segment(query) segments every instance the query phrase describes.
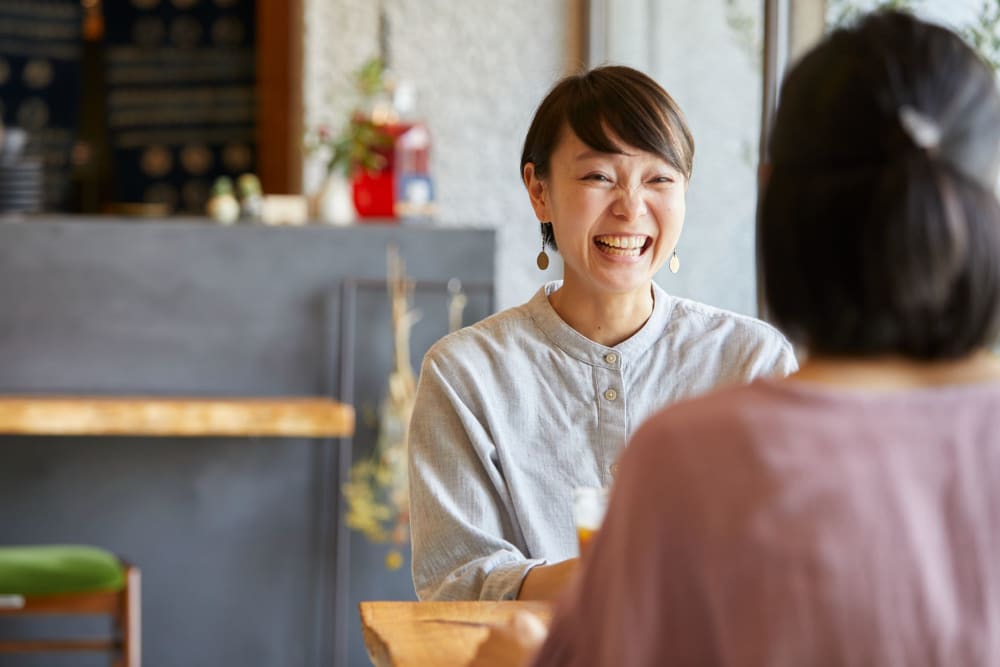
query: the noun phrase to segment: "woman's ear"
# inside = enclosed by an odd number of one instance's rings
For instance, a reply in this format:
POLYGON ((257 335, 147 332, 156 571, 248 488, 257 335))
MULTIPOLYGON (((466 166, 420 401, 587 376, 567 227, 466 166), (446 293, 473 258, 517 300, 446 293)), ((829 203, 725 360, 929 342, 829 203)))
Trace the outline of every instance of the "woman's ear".
POLYGON ((535 171, 535 165, 530 162, 525 164, 522 176, 529 195, 530 200, 539 222, 549 222, 551 219, 547 202, 548 196, 548 190, 545 181, 538 177, 535 171))

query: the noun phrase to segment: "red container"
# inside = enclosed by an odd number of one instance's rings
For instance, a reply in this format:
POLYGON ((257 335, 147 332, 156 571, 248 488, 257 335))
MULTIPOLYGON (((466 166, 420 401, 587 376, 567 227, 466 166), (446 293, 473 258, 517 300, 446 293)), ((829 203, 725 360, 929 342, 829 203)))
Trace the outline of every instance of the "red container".
POLYGON ((383 219, 396 220, 395 206, 396 188, 396 172, 395 145, 398 138, 414 125, 411 123, 395 123, 380 126, 391 139, 391 144, 376 151, 384 160, 384 166, 378 171, 360 169, 355 172, 352 178, 352 188, 355 207, 360 220, 383 219))

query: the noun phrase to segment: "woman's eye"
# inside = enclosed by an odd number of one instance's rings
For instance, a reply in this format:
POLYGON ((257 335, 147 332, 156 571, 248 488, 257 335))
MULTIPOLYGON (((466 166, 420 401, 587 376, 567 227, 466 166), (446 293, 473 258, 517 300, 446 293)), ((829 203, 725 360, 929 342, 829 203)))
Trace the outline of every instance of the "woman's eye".
POLYGON ((585 180, 591 180, 604 183, 610 183, 611 179, 606 176, 606 175, 598 173, 590 174, 585 177, 585 180))
POLYGON ((669 176, 658 176, 651 179, 651 182, 658 184, 666 184, 673 183, 674 179, 669 176))

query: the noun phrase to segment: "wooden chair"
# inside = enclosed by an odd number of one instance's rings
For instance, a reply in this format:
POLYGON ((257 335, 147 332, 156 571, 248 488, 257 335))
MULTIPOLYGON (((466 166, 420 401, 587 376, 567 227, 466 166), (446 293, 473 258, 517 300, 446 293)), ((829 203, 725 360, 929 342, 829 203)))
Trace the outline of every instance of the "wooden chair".
POLYGON ((108 552, 87 546, 41 545, 31 546, 0 547, 0 618, 36 615, 106 615, 112 622, 112 636, 94 638, 0 639, 0 653, 105 651, 113 655, 113 667, 141 667, 140 570, 108 552))

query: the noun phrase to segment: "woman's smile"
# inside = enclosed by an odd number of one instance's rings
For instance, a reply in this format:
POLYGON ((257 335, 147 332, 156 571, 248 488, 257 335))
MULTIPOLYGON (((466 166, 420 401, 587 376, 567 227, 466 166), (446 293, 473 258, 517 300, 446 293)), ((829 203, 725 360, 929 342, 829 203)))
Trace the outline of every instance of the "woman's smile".
POLYGON ((594 238, 594 245, 601 252, 607 255, 627 257, 639 257, 652 245, 652 238, 646 235, 599 235, 594 238))

